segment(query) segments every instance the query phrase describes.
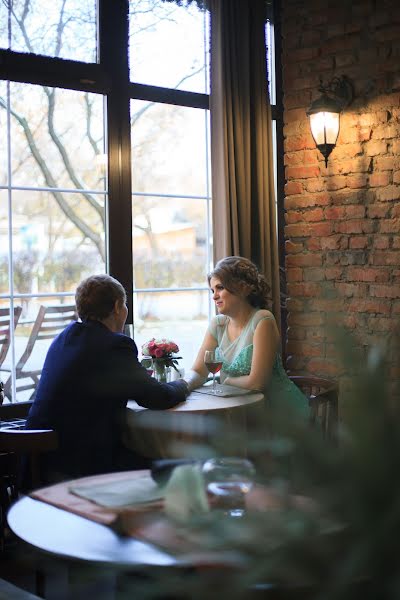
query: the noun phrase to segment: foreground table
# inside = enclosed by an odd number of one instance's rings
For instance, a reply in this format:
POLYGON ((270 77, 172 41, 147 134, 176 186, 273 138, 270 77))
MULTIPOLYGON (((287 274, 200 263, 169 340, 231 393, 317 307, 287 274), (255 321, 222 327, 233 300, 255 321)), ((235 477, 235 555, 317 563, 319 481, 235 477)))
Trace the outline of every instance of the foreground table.
POLYGON ((133 538, 121 536, 108 526, 103 525, 27 496, 17 501, 8 512, 8 523, 10 528, 18 537, 34 547, 58 557, 118 566, 171 566, 176 564, 176 559, 152 545, 133 538))
POLYGON ((188 397, 186 401, 171 409, 164 411, 158 411, 146 409, 140 406, 134 401, 129 401, 127 411, 127 426, 124 438, 125 445, 145 456, 152 458, 173 458, 185 456, 191 453, 193 446, 206 445, 219 450, 219 445, 223 442, 224 454, 246 455, 248 426, 248 418, 256 418, 257 411, 263 410, 264 394, 257 392, 228 397, 220 397, 193 391, 188 397))

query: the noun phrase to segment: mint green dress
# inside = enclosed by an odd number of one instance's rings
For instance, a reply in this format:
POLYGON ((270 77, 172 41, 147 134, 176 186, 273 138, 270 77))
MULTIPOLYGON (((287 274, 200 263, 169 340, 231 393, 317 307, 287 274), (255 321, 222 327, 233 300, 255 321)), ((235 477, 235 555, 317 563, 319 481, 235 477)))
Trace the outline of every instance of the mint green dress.
MULTIPOLYGON (((263 309, 255 309, 249 320, 238 338, 233 341, 229 340, 227 328, 229 317, 225 315, 218 315, 212 319, 209 328, 211 335, 217 340, 218 346, 222 351, 224 360, 220 376, 222 384, 226 377, 238 377, 250 374, 253 351, 253 337, 257 326, 262 320, 275 319, 270 311, 263 309)), ((265 390, 266 401, 272 405, 278 402, 284 402, 286 406, 293 407, 294 411, 306 417, 308 413, 308 399, 288 377, 283 367, 280 354, 277 352, 273 366, 271 377, 265 390)))

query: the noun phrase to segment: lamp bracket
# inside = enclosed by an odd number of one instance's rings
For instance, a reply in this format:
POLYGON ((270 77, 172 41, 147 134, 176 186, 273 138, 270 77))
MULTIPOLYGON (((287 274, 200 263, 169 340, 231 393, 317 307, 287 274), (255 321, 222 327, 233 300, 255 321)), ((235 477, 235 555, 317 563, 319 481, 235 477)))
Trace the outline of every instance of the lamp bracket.
POLYGON ((318 89, 321 93, 333 98, 339 105, 341 111, 345 108, 352 102, 354 95, 353 83, 344 75, 340 77, 334 76, 328 83, 324 85, 322 79, 320 79, 320 83, 318 89))

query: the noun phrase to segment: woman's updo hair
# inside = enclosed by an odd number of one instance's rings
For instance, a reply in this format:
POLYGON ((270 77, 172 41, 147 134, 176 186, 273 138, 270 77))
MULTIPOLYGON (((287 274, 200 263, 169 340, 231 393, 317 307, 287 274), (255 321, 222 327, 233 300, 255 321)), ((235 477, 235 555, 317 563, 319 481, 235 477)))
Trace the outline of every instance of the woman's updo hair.
POLYGON ((260 273, 256 265, 246 258, 238 256, 231 256, 220 260, 216 265, 212 272, 207 276, 209 284, 212 277, 218 278, 226 289, 233 294, 241 296, 244 289, 250 289, 250 293, 246 293, 246 297, 248 301, 253 307, 260 308, 269 308, 270 304, 270 287, 266 281, 264 276, 260 273))
POLYGON ((76 291, 75 298, 76 306, 78 314, 81 320, 101 320, 108 317, 112 313, 116 301, 126 302, 126 293, 121 283, 109 275, 102 274, 88 277, 80 283, 76 291))

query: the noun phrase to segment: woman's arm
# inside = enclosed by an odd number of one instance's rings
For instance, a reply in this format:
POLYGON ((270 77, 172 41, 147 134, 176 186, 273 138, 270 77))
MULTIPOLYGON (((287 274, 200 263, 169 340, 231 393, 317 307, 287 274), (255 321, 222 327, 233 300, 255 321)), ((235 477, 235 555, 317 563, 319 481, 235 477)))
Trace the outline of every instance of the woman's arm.
POLYGON ((225 379, 224 383, 244 388, 263 391, 265 388, 270 378, 277 351, 279 346, 279 334, 275 319, 265 319, 259 322, 255 330, 253 338, 253 352, 251 368, 249 375, 237 377, 230 376, 225 379))
POLYGON ((187 383, 190 391, 191 391, 204 384, 208 376, 208 371, 204 363, 204 354, 206 350, 214 350, 217 346, 217 341, 211 333, 207 330, 197 356, 191 370, 185 377, 187 383))

